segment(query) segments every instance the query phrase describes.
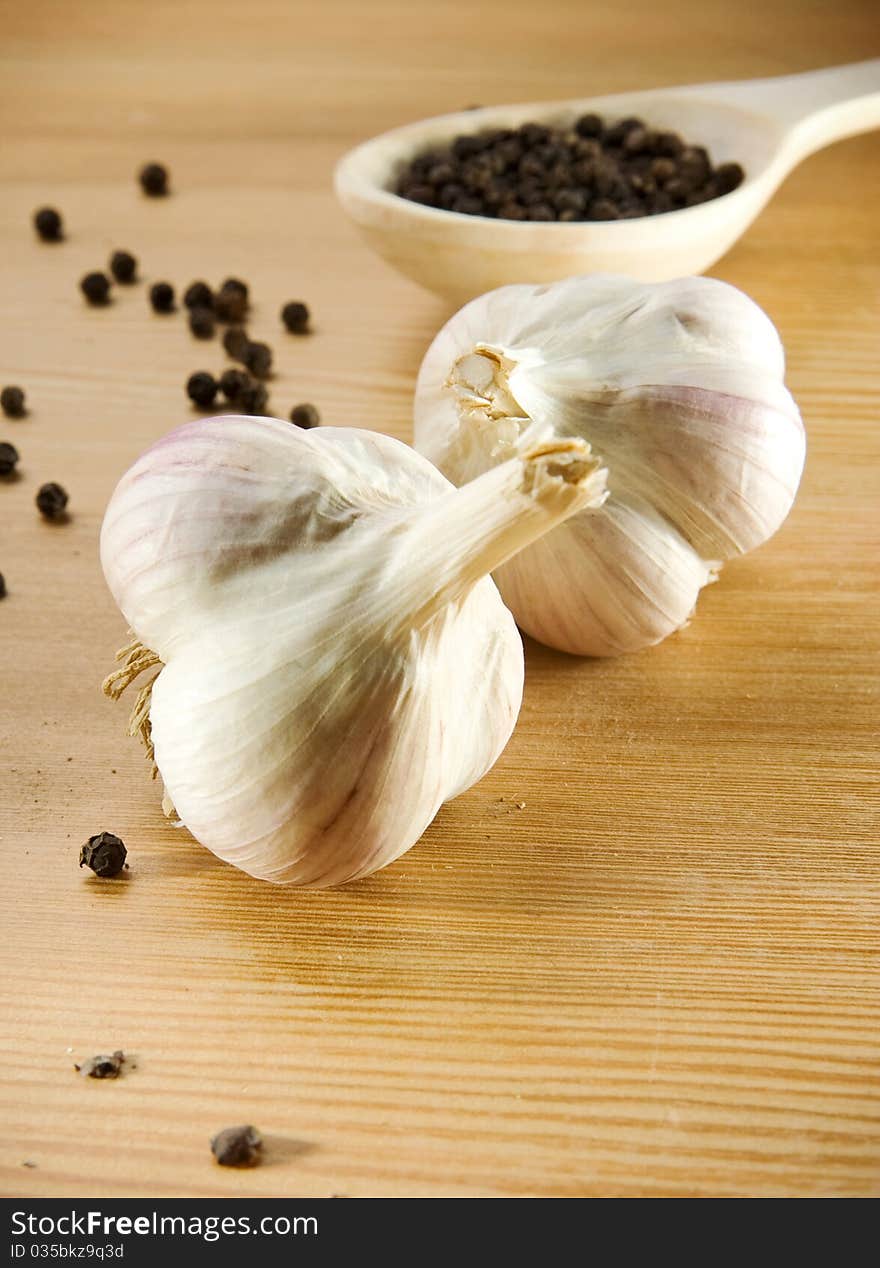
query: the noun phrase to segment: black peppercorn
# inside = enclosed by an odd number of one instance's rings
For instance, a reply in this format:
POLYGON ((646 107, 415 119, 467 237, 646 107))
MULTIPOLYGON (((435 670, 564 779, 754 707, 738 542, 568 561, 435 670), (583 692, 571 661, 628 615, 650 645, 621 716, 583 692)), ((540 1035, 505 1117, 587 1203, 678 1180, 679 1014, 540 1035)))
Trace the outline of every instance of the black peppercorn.
POLYGON ((150 303, 154 311, 158 313, 168 313, 174 310, 174 289, 168 282, 157 282, 151 286, 149 294, 150 303))
POLYGON ((659 131, 654 133, 653 151, 655 155, 675 158, 685 146, 678 133, 659 131))
POLYGON ((533 123, 525 123, 517 130, 517 134, 524 144, 529 148, 544 144, 548 141, 551 135, 551 129, 544 125, 533 123))
MULTIPOLYGON (((464 193, 464 187, 456 182, 449 182, 440 188, 437 201, 440 207, 449 210, 464 193)), ((307 317, 304 324, 300 326, 285 324, 292 333, 305 333, 307 328, 307 317)), ((292 305, 286 307, 295 309, 306 306, 292 305)), ((284 310, 282 310, 282 318, 284 321, 284 310)), ((295 320, 295 311, 293 316, 295 320)))
POLYGON ((5 579, 2 573, 0 573, 0 599, 5 598, 7 593, 5 579))
POLYGON ((192 374, 187 381, 186 390, 189 399, 202 408, 210 408, 213 404, 218 388, 218 384, 213 375, 205 371, 199 371, 192 374))
POLYGON ((61 485, 55 482, 50 482, 41 486, 36 496, 35 501, 39 510, 44 517, 51 520, 60 520, 64 515, 68 500, 68 494, 61 485))
POLYGON ((225 371, 221 376, 219 382, 219 389, 230 403, 234 403, 238 401, 242 394, 251 384, 251 378, 243 371, 232 368, 225 371))
POLYGON ((520 161, 518 168, 518 173, 521 178, 535 178, 539 180, 543 178, 545 169, 544 165, 539 156, 532 152, 528 152, 520 161))
POLYGON ((644 127, 643 121, 636 117, 625 117, 607 129, 604 133, 603 140, 606 146, 616 147, 622 145, 628 133, 635 129, 644 127))
POLYGON ((430 184, 417 182, 407 185, 405 195, 409 200, 426 205, 434 205, 436 200, 435 190, 430 184))
POLYGON ((53 242, 61 240, 63 233, 63 225, 61 216, 56 209, 49 207, 43 207, 35 212, 33 218, 34 227, 40 239, 47 242, 53 242))
POLYGON ((428 182, 433 186, 440 187, 455 179, 456 170, 449 162, 441 162, 435 164, 427 173, 428 182))
POLYGON ((492 165, 484 159, 474 161, 462 167, 462 179, 465 186, 469 191, 480 194, 484 192, 493 185, 495 176, 492 165))
POLYGON ((304 429, 310 429, 320 425, 320 415, 318 409, 312 404, 308 403, 304 403, 295 406, 291 411, 290 415, 290 419, 292 423, 304 429))
POLYGON ((579 118, 575 124, 575 130, 578 135, 583 138, 595 138, 601 136, 603 129, 603 122, 600 116, 594 113, 587 113, 579 118))
POLYGON ((580 214, 584 211, 586 203, 585 195, 579 190, 571 188, 562 188, 556 192, 551 200, 554 207, 560 213, 567 211, 580 214))
POLYGON ((648 129, 642 126, 630 128, 623 139, 622 146, 625 154, 634 155, 646 152, 653 147, 654 136, 648 129))
POLYGON ((97 1079, 116 1078, 120 1075, 122 1065, 125 1061, 125 1055, 120 1049, 109 1055, 98 1055, 81 1064, 74 1064, 74 1069, 83 1076, 97 1079))
POLYGON ((213 309, 214 303, 214 294, 210 286, 202 280, 191 283, 184 294, 183 301, 185 306, 190 309, 199 308, 213 309))
POLYGON ((660 157, 653 158, 649 169, 651 174, 657 182, 662 183, 671 179, 675 176, 676 168, 675 163, 668 157, 660 157))
POLYGON ((259 414, 266 408, 268 401, 268 394, 264 384, 250 381, 247 385, 243 388, 237 400, 237 404, 243 413, 252 415, 259 414))
POLYGON ((130 284, 136 280, 137 260, 132 254, 124 250, 118 250, 112 254, 109 263, 110 272, 116 281, 123 284, 130 284))
POLYGON ((209 308, 197 307, 191 309, 189 316, 189 325, 191 332, 195 337, 205 339, 212 338, 215 331, 215 320, 213 311, 209 308))
POLYGON ((741 184, 744 178, 744 171, 739 163, 726 163, 720 165, 715 172, 715 181, 719 195, 730 192, 741 184))
POLYGON ((468 134, 457 137, 452 144, 452 152, 456 159, 465 159, 479 152, 481 147, 479 139, 476 136, 468 134))
POLYGON ((246 303, 249 302, 249 289, 247 284, 239 279, 234 277, 228 277, 222 284, 220 291, 225 294, 236 293, 240 295, 246 303))
POLYGON ((144 166, 139 173, 139 180, 144 193, 154 197, 167 195, 168 191, 168 170, 161 164, 153 162, 144 166))
POLYGON ((122 871, 127 855, 127 851, 123 841, 112 833, 102 832, 93 836, 81 847, 79 863, 80 867, 87 866, 98 876, 102 878, 114 877, 122 871))
POLYGON ((499 206, 497 213, 498 217, 513 220, 523 220, 527 218, 527 214, 525 210, 521 205, 514 201, 506 201, 499 206))
POLYGON ((19 386, 6 386, 0 393, 0 406, 5 416, 13 418, 21 418, 25 412, 25 393, 19 386))
POLYGON ((600 141, 592 137, 578 137, 573 147, 573 152, 576 157, 580 159, 596 159, 601 157, 603 151, 600 141))
POLYGON ((250 342, 244 354, 244 363, 249 371, 258 378, 266 378, 270 372, 272 363, 272 350, 267 344, 260 342, 250 342))
POLYGON ((284 325, 289 332, 299 334, 306 333, 309 324, 310 316, 308 307, 304 303, 297 301, 292 301, 285 304, 281 311, 281 318, 284 325))
POLYGON ((546 195, 543 188, 531 182, 523 182, 520 187, 519 192, 519 197, 524 207, 529 208, 532 206, 545 201, 546 195))
POLYGON ((599 198, 591 203, 590 210, 590 215, 593 220, 612 220, 618 218, 620 210, 616 203, 607 198, 599 198))
POLYGON ((214 306, 217 318, 224 323, 239 323, 245 319, 248 309, 247 288, 240 289, 243 284, 230 286, 225 282, 215 297, 214 306))
POLYGON ((257 1130, 251 1125, 243 1125, 224 1129, 211 1140, 211 1151, 220 1166, 246 1166, 254 1163, 263 1142, 257 1130))
POLYGON ((650 175, 643 175, 636 173, 630 177, 630 190, 633 195, 638 196, 649 197, 655 193, 657 187, 654 178, 650 175))
POLYGON ((250 342, 246 331, 240 326, 231 326, 223 334, 223 346, 228 355, 237 361, 244 361, 250 342))
POLYGON ((693 192, 690 182, 678 177, 667 181, 664 188, 664 192, 673 204, 683 205, 689 193, 693 192))
POLYGON ((0 442, 0 477, 4 477, 13 473, 19 458, 19 454, 13 445, 7 442, 0 442))
POLYGON ((108 301, 111 283, 109 278, 103 272, 95 271, 87 274, 81 279, 80 288, 89 304, 96 306, 105 305, 108 301))
POLYGON ((457 199, 450 210, 463 214, 474 215, 485 215, 485 209, 482 201, 479 197, 466 195, 457 199))

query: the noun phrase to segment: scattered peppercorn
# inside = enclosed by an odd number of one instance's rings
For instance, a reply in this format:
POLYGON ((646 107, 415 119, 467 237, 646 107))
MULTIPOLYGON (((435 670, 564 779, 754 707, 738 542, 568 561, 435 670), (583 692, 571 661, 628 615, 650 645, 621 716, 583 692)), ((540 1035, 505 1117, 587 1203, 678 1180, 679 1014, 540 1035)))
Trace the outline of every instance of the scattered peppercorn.
POLYGON ((7 442, 0 442, 0 478, 12 474, 19 459, 19 454, 13 445, 7 442))
POLYGON ((144 193, 152 197, 165 196, 168 192, 168 170, 161 164, 153 162, 144 166, 139 173, 139 180, 144 193))
POLYGON ((242 394, 251 384, 251 379, 244 371, 232 368, 225 371, 221 376, 219 382, 219 389, 230 403, 234 403, 238 401, 242 394))
POLYGON ((310 316, 309 309, 304 303, 297 301, 292 301, 285 304, 281 311, 281 319, 287 330, 292 333, 301 334, 307 332, 310 316))
POLYGON ((91 837, 80 849, 79 867, 87 866, 100 878, 109 878, 118 875, 125 863, 127 851, 123 841, 112 833, 103 832, 91 837))
POLYGON ((83 1076, 97 1079, 116 1078, 120 1075, 122 1065, 125 1061, 125 1056, 121 1050, 117 1050, 111 1055, 99 1055, 91 1058, 81 1064, 74 1064, 74 1069, 83 1076))
POLYGON ((266 408, 268 401, 268 393, 264 385, 257 382, 250 381, 242 390, 236 402, 243 413, 253 415, 262 413, 266 408))
POLYGON ((124 250, 118 250, 111 255, 109 263, 110 272, 115 280, 122 284, 130 284, 136 280, 137 260, 132 254, 124 250))
POLYGON ((210 408, 213 404, 219 386, 213 375, 206 371, 199 371, 192 374, 187 381, 186 390, 189 399, 202 408, 210 408))
POLYGON ((0 407, 5 415, 12 418, 21 418, 25 412, 25 393, 19 386, 5 386, 0 393, 0 407))
POLYGON ((247 284, 239 279, 234 277, 228 277, 223 283, 220 289, 220 293, 230 294, 235 293, 241 296, 245 303, 249 303, 249 289, 247 284))
POLYGON ((105 305, 108 301, 111 284, 109 279, 103 272, 95 271, 87 274, 81 279, 80 288, 89 304, 96 306, 105 305))
POLYGON ((215 311, 220 321, 239 323, 244 320, 248 310, 248 289, 246 285, 236 279, 229 278, 225 281, 215 297, 215 311))
POLYGON ((191 332, 195 337, 204 339, 213 338, 215 331, 215 320, 213 311, 209 308, 200 307, 190 309, 189 320, 189 325, 191 332))
POLYGON ((424 205, 465 214, 511 220, 558 221, 610 220, 648 216, 689 206, 726 194, 743 182, 744 172, 738 163, 724 163, 715 170, 704 147, 686 145, 676 133, 656 131, 637 117, 626 117, 607 126, 600 116, 590 112, 575 120, 571 127, 550 127, 529 122, 516 129, 497 129, 457 136, 449 144, 415 155, 399 176, 395 191, 399 196, 424 205))
POLYGON ((224 333, 222 342, 225 350, 229 356, 236 360, 244 362, 250 343, 247 333, 242 326, 231 326, 224 333))
POLYGON ((266 378, 270 372, 272 363, 272 350, 267 344, 260 342, 250 342, 245 352, 244 363, 249 371, 258 378, 266 378))
POLYGON ((211 1140, 211 1150, 218 1164, 222 1166, 246 1166, 254 1163, 262 1146, 262 1140, 256 1128, 251 1125, 243 1125, 224 1129, 211 1140))
POLYGON ((213 309, 214 303, 214 294, 210 286, 203 281, 197 281, 190 284, 184 294, 183 301, 186 307, 190 309, 199 308, 213 309))
POLYGON ((68 501, 68 494, 61 485, 55 482, 50 482, 41 486, 35 498, 36 504, 41 513, 45 518, 58 520, 63 518, 68 501))
POLYGON ((149 294, 150 302, 154 311, 158 313, 168 313, 174 310, 174 289, 168 282, 156 282, 151 286, 149 294))
POLYGON ((0 599, 5 598, 7 593, 5 579, 2 573, 0 573, 0 599))
POLYGON ((34 227, 40 239, 47 242, 59 241, 63 236, 63 225, 61 216, 56 209, 49 207, 42 207, 35 212, 33 218, 34 227))
POLYGON ((312 404, 308 403, 304 403, 295 406, 291 411, 290 419, 293 424, 305 429, 310 429, 320 424, 320 415, 318 409, 312 404))

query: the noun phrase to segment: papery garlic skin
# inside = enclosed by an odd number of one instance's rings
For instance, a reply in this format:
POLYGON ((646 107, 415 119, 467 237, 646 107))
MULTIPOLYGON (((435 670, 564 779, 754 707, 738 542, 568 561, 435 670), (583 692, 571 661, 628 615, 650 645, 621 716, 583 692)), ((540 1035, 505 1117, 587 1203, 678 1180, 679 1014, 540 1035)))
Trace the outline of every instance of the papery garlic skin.
POLYGON ((730 285, 702 276, 649 285, 618 276, 591 275, 542 286, 511 285, 477 298, 454 315, 433 341, 420 368, 415 401, 415 445, 456 484, 463 484, 533 444, 561 437, 585 438, 607 467, 609 496, 601 507, 583 511, 504 565, 493 576, 522 629, 542 642, 575 654, 614 655, 656 644, 689 621, 701 587, 714 578, 723 561, 755 548, 774 533, 791 509, 803 468, 806 440, 798 409, 783 383, 785 354, 774 326, 756 303, 730 285))
POLYGON ((495 469, 465 490, 456 490, 426 460, 398 441, 363 431, 329 428, 304 431, 279 420, 228 416, 189 423, 154 445, 122 478, 108 507, 101 534, 101 559, 110 590, 140 641, 163 661, 148 704, 156 765, 181 822, 215 854, 257 877, 276 882, 325 887, 366 875, 394 860, 418 839, 440 806, 483 776, 504 749, 519 711, 523 678, 522 642, 488 571, 582 506, 604 497, 604 473, 581 441, 564 441, 495 469))

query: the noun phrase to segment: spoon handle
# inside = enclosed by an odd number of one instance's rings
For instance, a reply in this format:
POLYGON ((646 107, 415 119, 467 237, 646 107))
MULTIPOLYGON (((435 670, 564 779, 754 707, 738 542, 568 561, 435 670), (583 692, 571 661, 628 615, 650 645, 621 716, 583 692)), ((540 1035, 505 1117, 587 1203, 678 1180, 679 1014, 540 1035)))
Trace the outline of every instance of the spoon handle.
POLYGON ((787 132, 786 141, 792 157, 799 159, 837 140, 880 126, 880 58, 867 61, 775 78, 717 84, 696 89, 697 94, 769 116, 787 132))

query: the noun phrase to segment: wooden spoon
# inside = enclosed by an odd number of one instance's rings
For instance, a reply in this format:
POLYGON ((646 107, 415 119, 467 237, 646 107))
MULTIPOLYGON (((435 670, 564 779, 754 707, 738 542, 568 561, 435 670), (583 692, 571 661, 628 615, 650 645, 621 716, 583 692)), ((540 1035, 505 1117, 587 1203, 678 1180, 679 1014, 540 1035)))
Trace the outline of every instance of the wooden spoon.
POLYGON ((509 282, 546 282, 586 272, 624 273, 651 282, 704 271, 731 247, 756 217, 791 169, 807 155, 839 139, 880 126, 880 58, 871 61, 777 78, 691 86, 564 101, 481 108, 428 119, 383 134, 348 152, 335 169, 335 188, 341 204, 374 249, 403 274, 457 303, 509 282), (591 110, 613 121, 627 115, 639 115, 652 127, 680 132, 686 141, 706 146, 714 163, 739 161, 747 175, 741 186, 727 195, 693 207, 648 217, 610 222, 516 222, 462 214, 422 206, 391 193, 397 171, 416 154, 465 133, 519 125, 528 121, 566 125, 591 110))

